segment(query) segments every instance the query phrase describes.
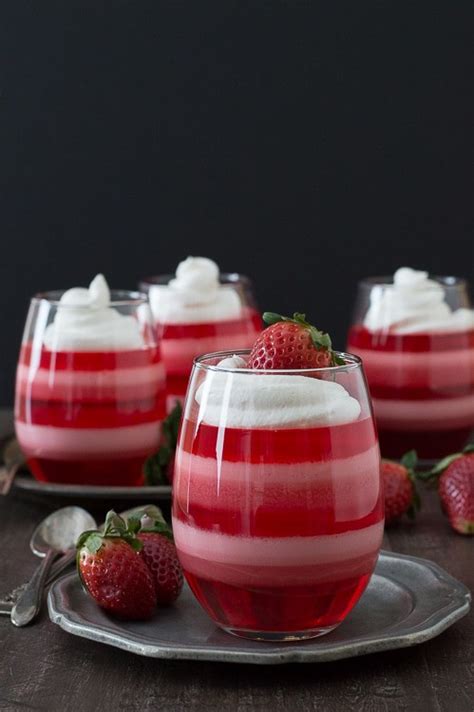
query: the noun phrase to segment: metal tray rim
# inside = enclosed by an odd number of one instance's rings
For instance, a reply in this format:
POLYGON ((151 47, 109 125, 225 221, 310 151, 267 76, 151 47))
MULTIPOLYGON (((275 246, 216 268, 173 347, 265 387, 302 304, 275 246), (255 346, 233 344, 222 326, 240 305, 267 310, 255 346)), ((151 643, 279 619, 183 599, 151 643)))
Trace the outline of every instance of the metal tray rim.
MULTIPOLYGON (((441 607, 434 607, 428 620, 412 627, 404 632, 392 632, 335 644, 321 649, 316 641, 306 641, 302 643, 284 643, 278 652, 265 650, 265 643, 261 644, 262 648, 259 652, 250 651, 223 650, 214 645, 209 646, 158 642, 154 644, 141 642, 124 629, 120 636, 104 628, 99 624, 85 624, 78 621, 75 612, 64 608, 61 603, 61 590, 68 580, 76 576, 75 572, 59 579, 51 588, 48 597, 48 609, 51 620, 68 633, 100 642, 144 656, 165 659, 180 659, 261 664, 276 664, 302 662, 319 662, 335 660, 398 648, 409 647, 434 638, 469 612, 470 606, 471 594, 465 585, 455 579, 435 563, 421 558, 382 551, 381 558, 402 561, 406 560, 431 570, 441 582, 451 588, 451 593, 448 603, 441 607)), ((320 641, 329 640, 321 637, 320 641)))

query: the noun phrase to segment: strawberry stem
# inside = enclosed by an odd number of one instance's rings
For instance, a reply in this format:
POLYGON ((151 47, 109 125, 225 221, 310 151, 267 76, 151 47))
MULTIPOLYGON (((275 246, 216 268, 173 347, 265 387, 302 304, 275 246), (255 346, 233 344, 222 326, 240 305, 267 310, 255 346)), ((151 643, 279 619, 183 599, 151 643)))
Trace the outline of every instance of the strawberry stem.
POLYGON ((422 473, 417 473, 417 478, 423 481, 429 481, 437 480, 442 473, 447 469, 452 462, 466 454, 474 452, 474 443, 469 444, 460 452, 449 455, 442 459, 429 471, 422 473))

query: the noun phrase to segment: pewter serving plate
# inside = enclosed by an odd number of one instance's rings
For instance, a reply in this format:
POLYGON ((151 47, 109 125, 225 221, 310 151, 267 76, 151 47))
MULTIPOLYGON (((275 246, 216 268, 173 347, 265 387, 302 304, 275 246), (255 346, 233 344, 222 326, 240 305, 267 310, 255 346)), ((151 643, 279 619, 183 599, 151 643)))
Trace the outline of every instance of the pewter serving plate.
POLYGON ((18 474, 14 481, 14 487, 34 494, 47 495, 63 498, 81 499, 134 500, 171 500, 171 486, 166 485, 129 487, 121 486, 105 486, 83 485, 39 482, 28 474, 18 474))
POLYGON ((84 591, 75 572, 52 584, 48 597, 49 617, 67 632, 149 657, 263 664, 328 661, 418 644, 435 637, 468 612, 471 598, 468 589, 435 564, 423 559, 382 552, 370 584, 355 609, 341 626, 326 636, 314 640, 297 643, 267 643, 248 641, 226 633, 217 628, 202 610, 187 586, 174 606, 158 610, 150 622, 128 622, 116 621, 103 612, 84 591))
MULTIPOLYGON (((67 499, 97 499, 139 501, 145 499, 166 501, 171 499, 171 485, 143 486, 104 486, 58 483, 41 482, 35 479, 29 471, 25 461, 20 470, 13 480, 13 487, 32 494, 67 499)), ((13 436, 4 440, 0 447, 3 459, 5 463, 14 459, 23 457, 17 440, 13 436)))

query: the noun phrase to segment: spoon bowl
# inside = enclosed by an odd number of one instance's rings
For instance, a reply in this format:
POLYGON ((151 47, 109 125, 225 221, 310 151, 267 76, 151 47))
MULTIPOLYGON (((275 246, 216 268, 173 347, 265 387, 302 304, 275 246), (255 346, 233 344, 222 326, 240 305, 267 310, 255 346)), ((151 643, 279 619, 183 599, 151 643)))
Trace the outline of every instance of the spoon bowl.
POLYGON ((42 521, 36 528, 31 536, 30 545, 32 552, 38 556, 44 557, 51 548, 57 552, 64 552, 75 547, 76 542, 79 536, 83 531, 96 528, 96 523, 94 519, 87 511, 80 507, 76 506, 67 506, 53 512, 42 521))

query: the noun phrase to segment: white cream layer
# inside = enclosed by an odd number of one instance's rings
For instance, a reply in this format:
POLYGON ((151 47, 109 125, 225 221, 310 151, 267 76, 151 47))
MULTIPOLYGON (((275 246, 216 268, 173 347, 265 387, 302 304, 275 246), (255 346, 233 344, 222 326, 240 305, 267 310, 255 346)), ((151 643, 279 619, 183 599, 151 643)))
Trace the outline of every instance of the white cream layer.
POLYGON ((219 284, 219 269, 215 262, 207 258, 199 257, 189 257, 184 261, 180 263, 176 271, 176 278, 171 280, 167 285, 154 285, 150 287, 149 294, 150 304, 155 318, 159 323, 176 324, 208 323, 241 318, 242 306, 240 298, 237 292, 233 287, 219 284))
POLYGON ((202 529, 186 524, 174 517, 173 522, 173 532, 177 548, 185 553, 208 561, 221 563, 226 565, 271 567, 280 566, 310 566, 328 564, 370 554, 379 548, 382 540, 384 525, 382 521, 365 528, 338 534, 310 536, 306 537, 294 536, 272 538, 268 537, 249 537, 229 535, 202 529))
POLYGON ((350 349, 363 360, 366 373, 371 385, 381 385, 393 387, 429 387, 436 389, 464 386, 474 383, 474 348, 459 349, 448 351, 428 352, 389 352, 356 348, 350 349))
POLYGON ((159 446, 161 425, 159 421, 122 427, 106 428, 66 428, 59 427, 27 424, 17 420, 15 426, 17 437, 21 447, 29 458, 65 459, 83 460, 116 457, 154 452, 159 446))
POLYGON ((440 431, 464 428, 474 427, 474 395, 440 399, 414 400, 394 400, 373 398, 373 404, 378 426, 387 430, 428 431, 440 431))
POLYGON ((414 333, 453 332, 474 329, 474 311, 464 308, 452 311, 445 299, 445 291, 441 283, 428 278, 428 273, 405 267, 397 270, 393 278, 393 285, 378 285, 373 287, 370 297, 370 306, 364 320, 364 324, 369 331, 388 330, 393 333, 405 334, 414 333))
POLYGON ((195 397, 199 407, 198 420, 211 425, 239 428, 267 428, 290 427, 298 428, 333 425, 356 421, 361 411, 360 405, 356 399, 350 396, 344 387, 336 382, 307 376, 273 374, 247 370, 243 372, 238 368, 232 371, 208 371, 205 380, 198 389, 195 397))
POLYGON ((51 351, 74 351, 131 350, 143 347, 144 343, 138 320, 131 316, 121 314, 114 308, 110 306, 110 291, 104 276, 99 273, 87 288, 72 288, 63 294, 58 305, 54 321, 46 327, 43 339, 45 346, 51 351))

